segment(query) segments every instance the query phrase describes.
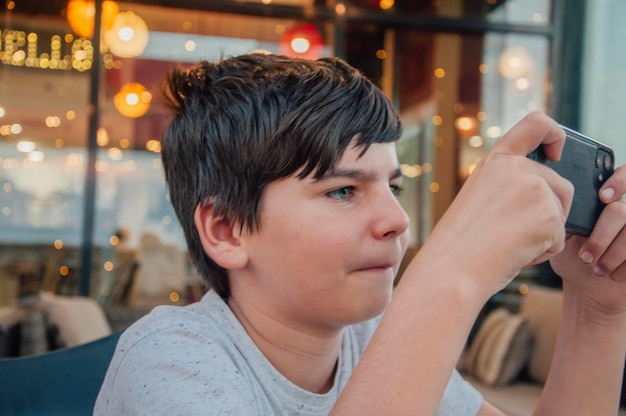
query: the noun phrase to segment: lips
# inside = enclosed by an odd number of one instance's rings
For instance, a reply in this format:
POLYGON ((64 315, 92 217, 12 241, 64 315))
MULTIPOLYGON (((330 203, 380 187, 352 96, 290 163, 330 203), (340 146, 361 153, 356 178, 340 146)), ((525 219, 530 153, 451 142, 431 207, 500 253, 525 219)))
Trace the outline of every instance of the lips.
POLYGON ((368 263, 357 268, 358 271, 378 271, 382 270, 393 269, 396 264, 396 262, 390 262, 386 261, 384 262, 376 262, 368 263))

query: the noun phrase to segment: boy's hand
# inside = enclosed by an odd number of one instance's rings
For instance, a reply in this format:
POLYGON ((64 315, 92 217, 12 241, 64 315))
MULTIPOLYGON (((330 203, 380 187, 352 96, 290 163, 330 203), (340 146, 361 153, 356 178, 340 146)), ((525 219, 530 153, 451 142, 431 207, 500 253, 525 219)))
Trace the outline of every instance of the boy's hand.
POLYGON ((569 285, 577 289, 573 292, 588 300, 602 311, 610 313, 626 312, 626 200, 623 196, 626 191, 626 165, 622 165, 616 169, 614 174, 607 180, 600 191, 600 199, 607 203, 590 236, 586 238, 575 236, 569 236, 565 250, 560 254, 552 259, 551 264, 556 273, 562 277, 565 285, 569 285))
POLYGON ((473 279, 480 278, 479 286, 482 294, 489 296, 504 287, 525 265, 546 260, 563 249, 565 242, 564 224, 570 209, 573 193, 573 186, 551 169, 526 158, 528 154, 542 143, 550 160, 558 160, 564 145, 565 135, 561 127, 547 116, 541 113, 531 113, 509 130, 477 167, 468 179, 451 206, 431 235, 428 242, 446 248, 448 257, 461 274, 473 279))

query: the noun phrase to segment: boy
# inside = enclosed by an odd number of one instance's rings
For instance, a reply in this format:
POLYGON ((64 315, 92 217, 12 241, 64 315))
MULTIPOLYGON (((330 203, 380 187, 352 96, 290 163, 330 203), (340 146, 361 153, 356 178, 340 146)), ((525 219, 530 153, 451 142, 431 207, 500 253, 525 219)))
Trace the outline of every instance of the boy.
POLYGON ((402 180, 394 143, 400 136, 400 120, 383 94, 356 70, 337 58, 308 61, 255 53, 173 72, 169 79, 169 97, 176 111, 161 143, 164 168, 172 202, 185 232, 191 256, 212 288, 199 303, 185 307, 160 306, 126 331, 120 341, 96 404, 95 414, 372 415, 483 415, 500 414, 453 370, 475 318, 488 298, 506 285, 524 265, 552 258, 554 267, 564 278, 564 314, 556 358, 537 414, 607 414, 616 412, 626 345, 626 238, 625 169, 619 168, 600 193, 608 205, 589 240, 565 236, 564 224, 573 194, 572 184, 524 156, 543 142, 550 159, 558 159, 565 137, 559 126, 543 114, 532 113, 508 132, 476 169, 407 270, 392 296, 392 283, 407 244, 408 218, 396 199, 402 180))

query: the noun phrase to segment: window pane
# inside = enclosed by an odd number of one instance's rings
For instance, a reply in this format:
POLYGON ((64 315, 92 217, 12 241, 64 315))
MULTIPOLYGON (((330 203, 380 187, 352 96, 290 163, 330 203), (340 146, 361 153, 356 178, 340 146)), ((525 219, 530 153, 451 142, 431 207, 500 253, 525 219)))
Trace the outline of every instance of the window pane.
POLYGON ((456 18, 482 20, 487 20, 493 22, 544 26, 549 25, 551 17, 552 1, 548 0, 415 0, 402 2, 391 0, 349 0, 347 3, 365 12, 385 11, 402 15, 411 14, 423 16, 436 16, 446 18, 456 18))
POLYGON ((6 11, 0 15, 0 182, 0 245, 0 278, 12 288, 10 293, 24 295, 40 289, 76 293, 80 267, 80 249, 82 241, 85 172, 86 163, 87 109, 89 78, 93 49, 91 41, 77 38, 69 33, 67 23, 62 17, 37 20, 18 11, 6 11))

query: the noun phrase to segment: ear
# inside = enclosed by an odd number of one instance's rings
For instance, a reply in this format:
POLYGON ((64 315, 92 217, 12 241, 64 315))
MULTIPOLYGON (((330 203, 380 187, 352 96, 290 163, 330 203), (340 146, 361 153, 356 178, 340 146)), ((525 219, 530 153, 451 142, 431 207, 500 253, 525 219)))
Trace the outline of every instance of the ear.
POLYGON ((247 264, 248 258, 245 247, 242 243, 241 236, 241 229, 239 224, 235 224, 225 217, 215 217, 213 209, 214 205, 212 200, 207 203, 199 204, 196 208, 194 215, 194 220, 204 251, 219 265, 227 270, 231 270, 243 268, 247 264))

